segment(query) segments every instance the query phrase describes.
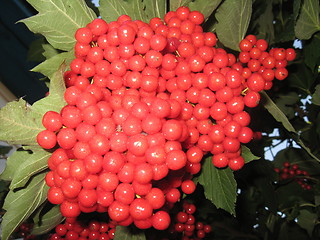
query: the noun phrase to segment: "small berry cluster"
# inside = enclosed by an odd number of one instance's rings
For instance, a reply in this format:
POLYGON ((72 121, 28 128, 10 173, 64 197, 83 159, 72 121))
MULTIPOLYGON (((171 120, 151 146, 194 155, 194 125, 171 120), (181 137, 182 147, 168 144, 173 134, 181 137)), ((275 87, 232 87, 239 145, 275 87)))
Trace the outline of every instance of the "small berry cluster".
POLYGON ((303 189, 307 190, 311 190, 311 188, 310 181, 306 178, 304 177, 308 177, 310 176, 308 172, 300 169, 298 164, 293 164, 293 165, 288 162, 285 162, 284 161, 282 169, 278 168, 273 169, 279 174, 279 180, 292 180, 298 183, 303 189))
POLYGON ((211 226, 200 221, 196 221, 195 213, 197 209, 195 205, 184 200, 183 205, 183 209, 177 213, 173 222, 172 232, 176 240, 179 236, 181 236, 181 240, 197 240, 205 238, 207 234, 208 234, 212 231, 212 227, 211 226))
POLYGON ((282 81, 288 76, 288 71, 286 68, 289 61, 293 61, 296 56, 294 49, 290 48, 286 49, 282 48, 272 48, 268 53, 268 43, 263 39, 258 39, 253 35, 249 35, 241 41, 239 46, 241 51, 239 55, 239 61, 245 65, 242 71, 242 75, 247 79, 247 86, 251 92, 258 92, 264 90, 268 90, 272 88, 274 79, 282 81))
POLYGON ((34 234, 33 236, 31 233, 32 227, 33 229, 33 224, 31 223, 27 223, 25 222, 23 223, 17 228, 15 232, 18 238, 23 238, 25 240, 29 240, 34 239, 36 238, 34 234))
POLYGON ((116 227, 116 224, 112 222, 106 223, 108 222, 101 222, 96 220, 92 220, 86 223, 75 218, 66 218, 65 222, 57 225, 54 230, 55 232, 49 236, 48 240, 58 240, 62 239, 75 240, 83 240, 90 239, 103 240, 107 240, 114 239, 116 227))
MULTIPOLYGON (((95 19, 85 27, 78 29, 75 34, 75 58, 70 64, 70 69, 64 75, 67 88, 64 95, 67 105, 62 108, 60 112, 49 111, 43 115, 42 123, 45 129, 38 134, 37 141, 40 146, 54 151, 48 161, 49 171, 46 177, 46 182, 49 187, 48 200, 54 204, 59 204, 62 215, 66 217, 76 217, 82 212, 108 212, 111 219, 121 225, 126 226, 132 223, 143 229, 151 227, 161 230, 166 229, 170 223, 170 216, 166 210, 181 198, 181 193, 192 194, 196 187, 191 178, 201 170, 201 160, 205 154, 213 154, 212 163, 219 168, 229 167, 233 170, 239 170, 244 164, 240 146, 252 140, 253 132, 249 127, 250 115, 245 111, 245 107, 256 107, 260 98, 258 91, 264 90, 267 82, 261 75, 265 70, 260 69, 250 74, 245 65, 242 53, 237 61, 236 57, 223 49, 215 47, 217 39, 214 33, 203 31, 201 25, 204 20, 203 14, 185 7, 181 7, 174 11, 169 11, 162 20, 154 17, 148 24, 138 20, 132 21, 128 15, 122 15, 115 21, 108 23, 101 19, 95 19)), ((240 49, 249 51, 260 46, 251 35, 246 37, 252 49, 244 48, 242 41, 240 49)), ((255 59, 257 55, 251 54, 250 58, 255 59)), ((266 51, 267 43, 262 41, 266 51)), ((280 55, 273 50, 273 55, 280 55)), ((286 58, 291 54, 286 52, 286 58)))

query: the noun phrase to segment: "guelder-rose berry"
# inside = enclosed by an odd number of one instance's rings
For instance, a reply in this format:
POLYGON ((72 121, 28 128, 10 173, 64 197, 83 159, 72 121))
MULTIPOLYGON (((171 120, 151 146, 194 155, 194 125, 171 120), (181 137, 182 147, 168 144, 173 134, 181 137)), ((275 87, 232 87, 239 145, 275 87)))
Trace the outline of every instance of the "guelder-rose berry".
MULTIPOLYGON (((60 205, 61 214, 69 220, 77 217, 81 212, 88 213, 94 212, 105 213, 117 224, 124 226, 133 224, 142 229, 153 227, 159 230, 166 230, 171 222, 168 210, 181 199, 182 194, 192 194, 197 188, 191 177, 201 171, 201 163, 204 156, 211 156, 212 164, 218 168, 229 168, 234 171, 240 170, 245 164, 241 150, 241 144, 249 143, 255 136, 250 127, 251 118, 247 109, 257 107, 260 101, 260 91, 272 89, 274 79, 283 80, 288 76, 287 65, 297 57, 294 49, 274 48, 268 51, 268 42, 250 34, 238 44, 241 52, 237 56, 216 45, 218 40, 214 32, 204 32, 201 25, 204 21, 204 15, 198 11, 191 11, 187 6, 182 6, 175 10, 167 13, 162 18, 156 17, 145 23, 140 20, 133 20, 127 15, 120 15, 116 21, 108 22, 100 18, 95 19, 75 32, 74 59, 70 61, 69 69, 64 75, 66 90, 63 96, 66 104, 59 112, 49 110, 43 115, 42 124, 45 129, 37 134, 36 140, 39 146, 54 152, 48 160, 49 172, 46 176, 46 182, 49 187, 48 198, 51 203, 60 205)), ((192 204, 186 204, 184 211, 190 217, 174 225, 177 231, 183 232, 190 237, 202 238, 210 231, 201 224, 197 228, 192 215, 197 208, 192 204)), ((114 236, 113 228, 105 235, 98 231, 92 222, 91 226, 96 230, 90 232, 90 238, 108 239, 114 236)), ((73 236, 71 231, 66 232, 61 225, 56 233, 71 238, 89 237, 89 232, 73 236)))

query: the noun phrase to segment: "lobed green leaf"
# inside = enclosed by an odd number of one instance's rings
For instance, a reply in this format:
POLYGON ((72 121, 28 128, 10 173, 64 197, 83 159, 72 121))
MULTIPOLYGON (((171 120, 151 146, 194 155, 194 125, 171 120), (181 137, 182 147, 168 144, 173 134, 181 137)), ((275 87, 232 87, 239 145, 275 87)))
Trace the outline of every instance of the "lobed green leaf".
POLYGON ((297 38, 302 39, 310 39, 315 32, 320 31, 320 22, 319 18, 320 12, 320 5, 318 0, 304 0, 301 7, 300 13, 296 21, 295 28, 295 34, 297 38))
POLYGON ((49 58, 32 69, 32 71, 37 72, 39 72, 48 77, 51 78, 53 75, 59 68, 63 62, 66 62, 66 64, 70 63, 74 58, 74 54, 73 51, 69 51, 71 52, 63 52, 53 56, 49 58))
MULTIPOLYGON (((42 46, 42 47, 44 50, 44 52, 42 53, 45 58, 48 59, 53 57, 59 54, 59 51, 56 49, 52 47, 53 46, 48 43, 44 43, 42 46)), ((57 67, 56 70, 58 69, 57 67)))
POLYGON ((29 46, 27 58, 27 61, 41 62, 45 60, 45 58, 43 54, 44 52, 43 44, 45 44, 45 39, 43 38, 39 38, 35 40, 31 42, 31 43, 29 46))
POLYGON ((26 0, 38 11, 37 15, 21 20, 32 32, 42 34, 54 48, 66 51, 73 49, 75 41, 74 34, 78 28, 84 27, 96 17, 94 11, 87 6, 84 0, 76 0, 78 1, 70 0, 26 0))
POLYGON ((10 102, 0 110, 0 140, 8 142, 10 144, 37 145, 36 139, 36 135, 43 129, 41 122, 41 118, 40 113, 36 111, 22 99, 20 99, 17 101, 10 102))
POLYGON ((10 190, 5 200, 3 207, 7 212, 3 215, 3 219, 1 224, 2 228, 1 239, 4 240, 8 240, 10 236, 18 226, 28 218, 38 207, 44 203, 47 198, 48 187, 44 181, 45 173, 41 173, 33 177, 25 188, 20 189, 15 191, 10 190))
POLYGON ((220 6, 217 10, 215 16, 218 21, 215 26, 217 35, 221 43, 225 46, 233 50, 239 50, 239 45, 240 41, 244 38, 248 28, 251 17, 252 11, 252 0, 225 0, 220 6))
POLYGON ((49 110, 59 112, 66 103, 64 99, 64 95, 66 88, 64 80, 63 75, 65 71, 65 64, 61 64, 59 68, 52 76, 50 80, 49 91, 48 96, 36 102, 32 105, 32 109, 41 115, 41 120, 43 115, 49 110))
POLYGON ((211 157, 207 157, 204 161, 201 172, 199 176, 198 181, 204 188, 204 193, 207 199, 211 201, 217 208, 221 208, 225 210, 231 214, 235 216, 235 209, 237 184, 234 178, 233 173, 229 168, 225 169, 218 169, 214 167, 211 161, 211 157))
POLYGON ((42 125, 42 117, 46 112, 50 110, 59 112, 65 104, 64 97, 65 87, 63 77, 64 67, 62 66, 53 76, 50 83, 50 92, 48 96, 36 102, 31 106, 22 99, 16 101, 10 102, 0 110, 0 140, 8 142, 10 144, 15 144, 33 146, 37 146, 36 137, 38 133, 45 129, 42 125))

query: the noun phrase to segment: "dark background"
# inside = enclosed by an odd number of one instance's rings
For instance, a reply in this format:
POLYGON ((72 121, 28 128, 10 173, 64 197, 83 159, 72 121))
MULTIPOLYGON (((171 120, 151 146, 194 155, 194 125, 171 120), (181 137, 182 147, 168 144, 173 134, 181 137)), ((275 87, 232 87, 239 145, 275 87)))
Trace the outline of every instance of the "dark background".
POLYGON ((43 77, 43 75, 29 71, 39 63, 33 62, 28 60, 28 54, 30 45, 38 36, 34 35, 23 23, 18 23, 19 20, 29 17, 37 13, 25 0, 0 0, 0 81, 18 98, 22 97, 31 104, 44 96, 48 90, 44 81, 39 80, 43 77))

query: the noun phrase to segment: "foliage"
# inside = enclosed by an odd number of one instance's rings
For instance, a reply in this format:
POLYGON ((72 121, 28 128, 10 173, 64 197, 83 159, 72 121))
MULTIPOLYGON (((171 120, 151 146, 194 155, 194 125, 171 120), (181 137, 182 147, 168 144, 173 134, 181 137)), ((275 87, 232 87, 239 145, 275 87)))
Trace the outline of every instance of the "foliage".
MULTIPOLYGON (((47 160, 51 153, 38 147, 36 143, 36 134, 42 130, 41 117, 48 110, 60 110, 65 104, 63 97, 64 89, 63 74, 65 67, 73 57, 74 34, 77 28, 83 27, 96 17, 96 12, 108 22, 116 20, 119 15, 128 14, 134 19, 148 21, 153 17, 163 17, 165 13, 180 6, 188 6, 193 10, 200 10, 206 16, 205 29, 216 33, 221 46, 234 52, 239 51, 238 42, 248 34, 254 34, 267 40, 271 47, 291 47, 298 41, 302 46, 296 48, 297 58, 289 67, 289 77, 284 81, 276 83, 268 93, 264 92, 261 106, 251 110, 252 128, 256 131, 264 133, 262 139, 253 141, 242 148, 246 162, 244 169, 236 172, 226 169, 220 170, 213 167, 209 158, 204 159, 202 171, 194 180, 199 184, 196 193, 187 197, 201 203, 198 216, 208 220, 213 228, 212 239, 319 239, 320 235, 319 219, 320 193, 320 90, 319 75, 320 53, 320 6, 317 0, 272 1, 230 0, 215 1, 191 0, 168 1, 162 0, 101 0, 97 9, 91 9, 84 0, 47 0, 41 1, 27 0, 38 11, 37 15, 21 20, 33 33, 39 33, 44 37, 36 43, 30 59, 39 59, 39 65, 33 69, 50 79, 49 95, 31 106, 22 99, 10 103, 0 110, 0 140, 13 144, 19 144, 23 147, 9 157, 5 171, 1 175, 1 190, 9 184, 9 193, 0 195, 5 200, 2 207, 5 212, 2 223, 2 239, 7 240, 17 227, 26 220, 35 222, 34 234, 45 234, 62 220, 61 214, 45 200, 47 189, 44 179, 47 168, 47 160), (311 190, 304 190, 294 181, 280 180, 273 168, 282 166, 285 161, 298 165, 310 174, 307 180, 311 185, 311 190), (276 144, 282 148, 274 154, 276 144), (275 129, 280 134, 272 135, 275 129), (271 151, 271 157, 265 154, 271 151)), ((117 227, 116 239, 146 239, 143 232, 134 233, 123 227, 117 227)))

